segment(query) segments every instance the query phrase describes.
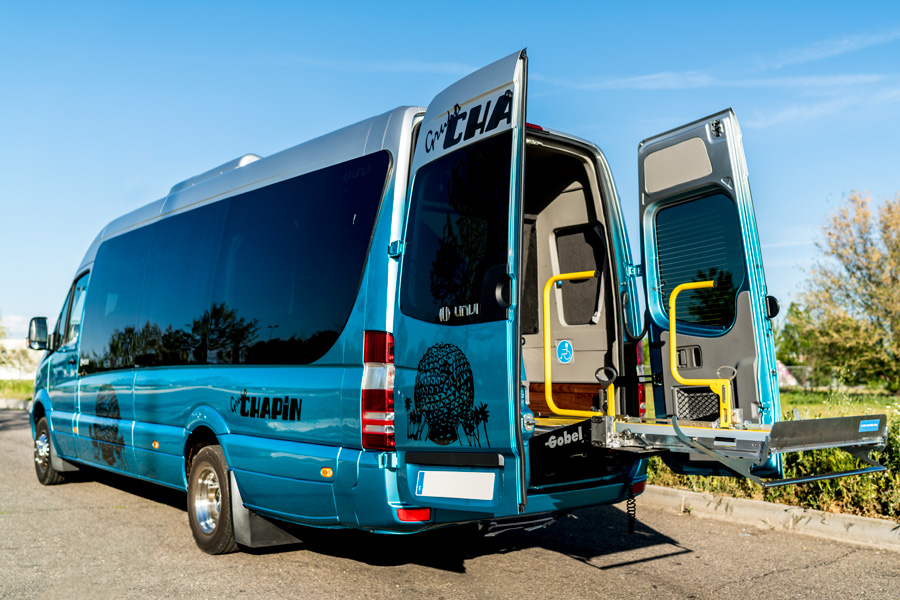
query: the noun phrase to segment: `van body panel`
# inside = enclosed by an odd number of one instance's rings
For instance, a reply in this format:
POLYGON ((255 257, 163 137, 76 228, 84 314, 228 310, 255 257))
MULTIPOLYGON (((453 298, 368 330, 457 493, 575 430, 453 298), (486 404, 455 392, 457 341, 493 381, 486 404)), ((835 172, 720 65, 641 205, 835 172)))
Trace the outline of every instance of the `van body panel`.
MULTIPOLYGON (((676 285, 691 281, 716 280, 716 288, 684 292, 678 311, 678 367, 683 378, 714 378, 720 366, 734 369, 734 404, 748 423, 768 425, 780 420, 780 404, 776 378, 773 330, 765 310, 766 286, 739 124, 730 109, 642 142, 639 148, 639 169, 641 228, 653 371, 662 373, 664 385, 654 389, 657 417, 672 413, 684 420, 715 420, 718 416, 718 402, 701 387, 676 385, 672 378, 668 344, 668 297, 676 285)), ((675 469, 696 474, 730 474, 723 466, 669 454, 663 458, 675 469)), ((769 476, 780 476, 781 462, 776 455, 756 471, 769 476)))

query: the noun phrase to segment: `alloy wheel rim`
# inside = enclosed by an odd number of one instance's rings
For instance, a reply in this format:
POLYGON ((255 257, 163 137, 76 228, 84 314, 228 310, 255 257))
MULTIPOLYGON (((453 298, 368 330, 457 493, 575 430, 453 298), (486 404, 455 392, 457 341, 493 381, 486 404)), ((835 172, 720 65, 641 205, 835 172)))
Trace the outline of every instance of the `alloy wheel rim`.
POLYGON ((207 534, 212 534, 216 529, 220 514, 221 504, 221 491, 219 481, 215 471, 210 466, 204 466, 198 476, 194 494, 194 506, 197 523, 202 531, 207 534))
POLYGON ((49 466, 50 450, 49 440, 46 432, 42 432, 34 441, 34 456, 36 464, 39 466, 42 472, 47 470, 49 466))

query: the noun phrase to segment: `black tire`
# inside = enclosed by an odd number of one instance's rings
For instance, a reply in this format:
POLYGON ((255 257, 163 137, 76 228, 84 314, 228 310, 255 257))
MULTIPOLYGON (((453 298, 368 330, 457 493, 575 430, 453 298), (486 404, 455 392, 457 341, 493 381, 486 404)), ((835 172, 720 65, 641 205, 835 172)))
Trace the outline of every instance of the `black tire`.
POLYGON ((192 460, 188 484, 188 510, 190 525, 196 543, 204 552, 215 555, 233 552, 238 549, 234 537, 227 463, 220 445, 209 445, 199 450, 192 460))
POLYGON ((37 422, 35 427, 34 450, 35 467, 37 478, 42 485, 53 485, 61 483, 64 479, 63 475, 60 472, 53 469, 50 458, 52 445, 52 440, 46 417, 41 417, 37 422))

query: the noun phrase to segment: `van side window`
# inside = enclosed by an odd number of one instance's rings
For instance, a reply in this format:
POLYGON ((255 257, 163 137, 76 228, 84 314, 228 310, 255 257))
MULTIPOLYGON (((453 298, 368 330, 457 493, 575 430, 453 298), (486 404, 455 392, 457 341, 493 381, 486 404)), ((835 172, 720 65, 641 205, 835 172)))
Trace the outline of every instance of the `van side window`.
POLYGON ((717 288, 687 291, 679 296, 678 321, 718 329, 727 329, 733 324, 736 312, 736 297, 744 281, 745 271, 739 217, 735 203, 723 194, 715 194, 659 210, 656 216, 656 232, 659 261, 659 277, 664 283, 660 301, 667 311, 669 295, 674 288, 682 283, 710 280, 716 280, 717 288))
POLYGON ((132 338, 137 321, 148 254, 155 226, 147 226, 102 242, 95 259, 90 292, 86 301, 80 350, 82 374, 133 367, 132 338))
POLYGON ((66 333, 68 312, 72 294, 70 289, 67 295, 61 310, 54 329, 54 333, 59 337, 60 344, 62 341, 62 336, 66 333))
POLYGON ((231 199, 220 250, 210 313, 209 364, 307 364, 321 358, 333 345, 345 325, 357 295, 390 165, 390 153, 381 151, 242 194, 231 199))
POLYGON ((85 273, 74 284, 72 296, 72 309, 69 317, 64 340, 62 341, 63 345, 73 346, 77 343, 81 328, 81 324, 84 312, 84 305, 89 278, 89 274, 85 273))
POLYGON ((192 364, 205 364, 214 269, 229 201, 225 200, 162 219, 157 224, 149 259, 145 291, 141 302, 139 327, 134 338, 135 365, 144 366, 158 366, 192 364))
POLYGON ((508 253, 509 205, 512 132, 504 132, 450 153, 422 167, 416 174, 411 197, 401 283, 400 304, 403 313, 428 322, 458 325, 504 320, 507 315, 494 299, 497 285, 507 273, 508 253))

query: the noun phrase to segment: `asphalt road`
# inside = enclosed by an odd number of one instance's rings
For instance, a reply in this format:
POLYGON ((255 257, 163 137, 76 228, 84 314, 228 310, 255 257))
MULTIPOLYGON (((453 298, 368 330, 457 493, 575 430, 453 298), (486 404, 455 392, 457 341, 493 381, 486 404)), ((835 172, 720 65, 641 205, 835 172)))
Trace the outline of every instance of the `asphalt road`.
POLYGON ((304 598, 352 600, 382 598, 502 598, 731 599, 808 599, 900 598, 900 554, 810 538, 784 532, 754 528, 647 509, 639 510, 637 534, 628 536, 622 507, 587 508, 538 532, 509 532, 493 538, 479 538, 466 531, 448 530, 412 536, 379 536, 362 532, 302 530, 304 543, 282 548, 212 557, 198 551, 189 532, 184 494, 96 471, 56 487, 41 487, 35 478, 27 413, 0 410, 0 598, 304 598))

